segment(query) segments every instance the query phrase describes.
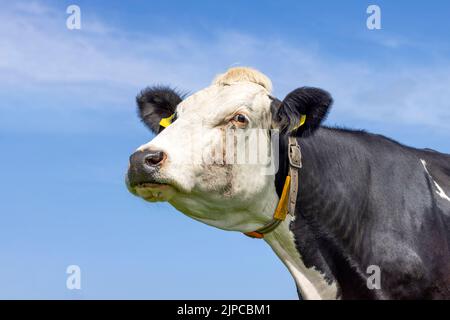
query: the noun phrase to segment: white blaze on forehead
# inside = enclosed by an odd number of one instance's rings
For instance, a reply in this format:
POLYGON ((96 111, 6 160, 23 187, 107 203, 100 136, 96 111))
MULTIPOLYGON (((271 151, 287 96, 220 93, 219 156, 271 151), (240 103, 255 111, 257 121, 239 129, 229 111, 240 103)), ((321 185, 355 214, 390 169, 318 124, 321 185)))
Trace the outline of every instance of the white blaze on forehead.
POLYGON ((436 192, 441 198, 450 202, 450 198, 445 192, 442 188, 433 178, 429 172, 427 168, 427 164, 425 160, 421 159, 421 162, 426 172, 434 183, 437 190, 436 192))

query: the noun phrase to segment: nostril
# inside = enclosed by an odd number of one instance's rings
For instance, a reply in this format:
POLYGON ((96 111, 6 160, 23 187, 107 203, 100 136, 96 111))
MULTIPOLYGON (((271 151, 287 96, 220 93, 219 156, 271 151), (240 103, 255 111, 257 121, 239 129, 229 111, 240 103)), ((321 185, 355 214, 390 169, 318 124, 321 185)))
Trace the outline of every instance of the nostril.
POLYGON ((151 166, 155 166, 159 164, 164 160, 165 156, 164 152, 160 151, 153 151, 151 152, 145 156, 144 161, 146 165, 151 166))

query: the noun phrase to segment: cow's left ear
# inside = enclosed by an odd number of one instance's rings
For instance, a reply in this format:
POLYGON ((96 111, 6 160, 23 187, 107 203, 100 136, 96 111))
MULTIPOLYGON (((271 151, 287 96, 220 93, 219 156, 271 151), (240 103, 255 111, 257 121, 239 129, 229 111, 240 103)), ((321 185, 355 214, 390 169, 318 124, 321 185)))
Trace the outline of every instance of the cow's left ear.
POLYGON ((281 103, 273 103, 272 108, 272 118, 274 123, 274 127, 278 128, 282 133, 291 132, 292 135, 297 136, 305 136, 309 135, 315 131, 326 117, 333 100, 330 94, 326 91, 318 88, 308 87, 301 87, 289 93, 281 103))
POLYGON ((156 134, 162 131, 170 122, 175 112, 177 105, 183 100, 183 95, 179 93, 175 90, 164 86, 156 86, 152 87, 149 87, 141 91, 139 95, 135 98, 138 106, 138 115, 147 127, 156 134))

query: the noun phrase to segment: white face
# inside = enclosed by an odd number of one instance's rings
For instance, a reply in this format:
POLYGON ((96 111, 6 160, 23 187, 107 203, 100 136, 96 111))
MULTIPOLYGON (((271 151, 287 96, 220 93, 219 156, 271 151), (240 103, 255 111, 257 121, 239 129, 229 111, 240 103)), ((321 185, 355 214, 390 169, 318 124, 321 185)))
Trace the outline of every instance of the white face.
POLYGON ((166 158, 153 179, 160 184, 148 185, 144 188, 130 188, 131 191, 149 201, 168 201, 179 210, 193 218, 223 229, 247 232, 262 226, 272 214, 277 201, 274 183, 274 174, 269 172, 265 157, 270 147, 270 138, 271 118, 270 107, 272 101, 264 87, 251 82, 239 82, 228 85, 215 84, 190 96, 179 104, 176 110, 176 120, 148 143, 141 146, 138 150, 160 150, 166 154, 166 158), (230 138, 232 135, 243 137, 243 132, 253 137, 245 139, 245 144, 238 143, 238 138, 230 138), (254 155, 261 157, 255 160, 254 155))

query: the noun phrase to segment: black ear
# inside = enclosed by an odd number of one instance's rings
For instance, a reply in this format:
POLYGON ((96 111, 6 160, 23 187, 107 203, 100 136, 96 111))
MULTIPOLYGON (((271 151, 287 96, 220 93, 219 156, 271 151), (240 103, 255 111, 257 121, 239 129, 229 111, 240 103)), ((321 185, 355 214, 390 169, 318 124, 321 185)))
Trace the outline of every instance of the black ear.
POLYGON ((326 91, 318 88, 308 87, 302 87, 290 92, 280 104, 280 102, 272 104, 272 115, 275 126, 279 128, 282 133, 290 132, 293 136, 306 136, 312 133, 320 126, 321 122, 325 119, 333 100, 330 94, 326 91), (299 127, 303 119, 304 123, 299 127))
POLYGON ((164 86, 152 86, 154 87, 149 87, 141 91, 139 95, 135 98, 138 106, 138 112, 139 116, 146 126, 152 131, 157 134, 165 128, 159 125, 161 119, 169 117, 174 114, 177 106, 182 101, 183 95, 175 90, 164 86))

